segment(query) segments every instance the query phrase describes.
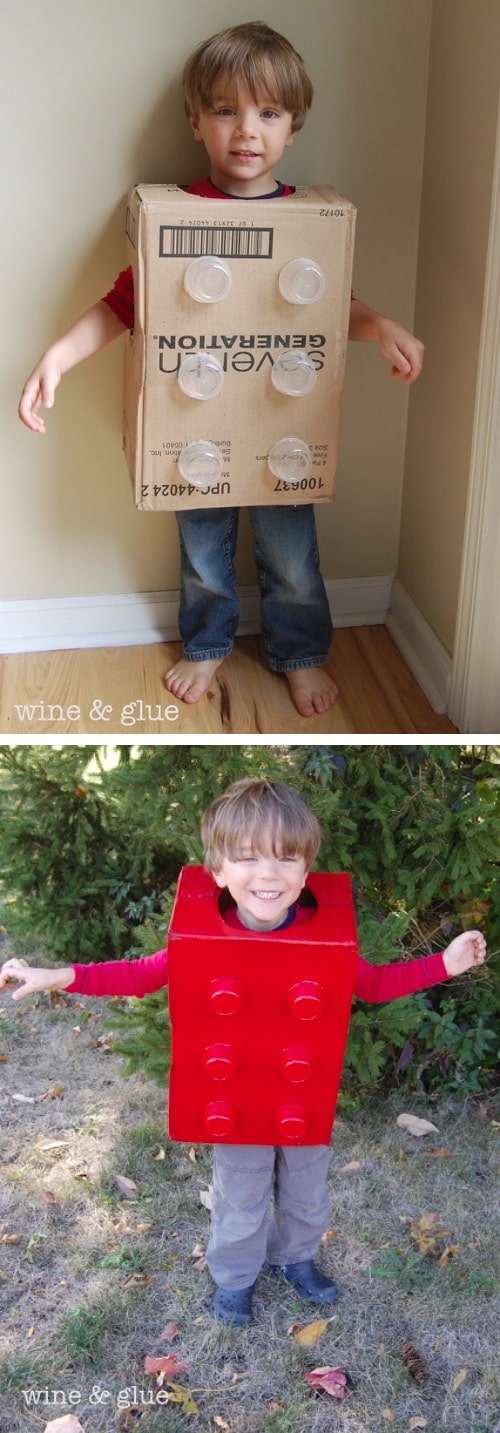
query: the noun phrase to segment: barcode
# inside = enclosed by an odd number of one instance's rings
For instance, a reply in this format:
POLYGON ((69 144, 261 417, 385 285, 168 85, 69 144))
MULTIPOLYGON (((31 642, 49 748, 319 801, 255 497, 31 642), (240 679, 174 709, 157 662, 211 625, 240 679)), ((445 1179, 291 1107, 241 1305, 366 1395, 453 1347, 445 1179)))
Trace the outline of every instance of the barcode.
POLYGON ((200 226, 196 227, 161 225, 159 231, 159 257, 196 257, 206 255, 233 258, 271 258, 273 251, 273 230, 269 228, 227 228, 200 226))

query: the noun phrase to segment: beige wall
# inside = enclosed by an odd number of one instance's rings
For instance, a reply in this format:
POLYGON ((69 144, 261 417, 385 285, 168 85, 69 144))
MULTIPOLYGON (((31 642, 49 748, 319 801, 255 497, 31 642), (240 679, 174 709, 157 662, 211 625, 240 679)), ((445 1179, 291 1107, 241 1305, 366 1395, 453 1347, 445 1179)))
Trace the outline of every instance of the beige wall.
POLYGON ((430 53, 429 88, 415 330, 426 339, 426 356, 423 376, 412 397, 408 428, 399 574, 402 584, 450 653, 453 649, 468 485, 496 134, 500 64, 500 8, 497 0, 435 0, 430 53))
MULTIPOLYGON (((283 179, 332 182, 359 205, 355 282, 359 295, 412 324, 424 135, 431 0, 267 0, 266 7, 252 0, 104 0, 24 1, 4 7, 2 31, 3 177, 2 274, 4 278, 1 525, 3 557, 0 599, 30 599, 176 588, 178 579, 176 527, 173 516, 135 513, 120 447, 122 355, 119 342, 63 379, 44 440, 28 433, 14 417, 23 380, 44 346, 109 287, 122 262, 124 197, 132 181, 189 180, 201 174, 202 150, 194 145, 184 119, 178 79, 184 59, 200 38, 225 24, 261 16, 288 35, 303 54, 316 87, 315 106, 304 131, 282 165, 283 179)), ((350 352, 341 463, 336 504, 321 512, 322 563, 326 578, 386 575, 396 569, 408 394, 390 381, 383 360, 372 350, 353 345, 350 352)), ((254 581, 250 545, 245 535, 240 552, 240 580, 254 581)))

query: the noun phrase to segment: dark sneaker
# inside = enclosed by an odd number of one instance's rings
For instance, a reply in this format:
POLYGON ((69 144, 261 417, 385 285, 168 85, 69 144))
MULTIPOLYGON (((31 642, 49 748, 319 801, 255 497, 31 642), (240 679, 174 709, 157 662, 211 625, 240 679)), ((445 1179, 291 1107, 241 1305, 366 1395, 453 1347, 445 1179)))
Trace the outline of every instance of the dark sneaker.
POLYGON ((283 1265, 278 1265, 266 1263, 264 1267, 267 1272, 275 1276, 281 1273, 303 1299, 313 1303, 332 1303, 339 1297, 339 1290, 335 1283, 318 1269, 311 1259, 283 1265))
POLYGON ((252 1319, 252 1297, 255 1284, 241 1290, 229 1290, 216 1286, 211 1306, 211 1313, 217 1319, 229 1325, 240 1327, 249 1324, 252 1319))

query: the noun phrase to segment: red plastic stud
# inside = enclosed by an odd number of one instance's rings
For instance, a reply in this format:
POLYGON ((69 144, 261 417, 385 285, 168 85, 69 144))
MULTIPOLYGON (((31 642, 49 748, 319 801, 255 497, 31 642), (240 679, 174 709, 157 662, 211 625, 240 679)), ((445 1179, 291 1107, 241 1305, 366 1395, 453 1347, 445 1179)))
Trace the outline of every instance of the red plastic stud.
POLYGON ((293 1083, 301 1083, 308 1080, 311 1076, 313 1071, 313 1064, 307 1047, 301 1046, 285 1047, 281 1053, 280 1062, 282 1071, 286 1079, 293 1083))
POLYGON ((319 982, 304 979, 299 981, 288 989, 288 1000, 291 1011, 300 1020, 308 1021, 316 1019, 322 1012, 324 1005, 324 989, 319 982))
POLYGON ((208 998, 210 1006, 215 1013, 222 1015, 230 1015, 238 1013, 244 1001, 244 987, 242 982, 236 978, 231 976, 214 978, 210 983, 208 989, 208 998))
POLYGON ((205 1073, 210 1079, 221 1081, 228 1079, 235 1072, 235 1054, 232 1045, 216 1042, 206 1046, 203 1055, 203 1065, 205 1073))
POLYGON ((280 1107, 278 1111, 278 1128, 280 1135, 284 1142, 291 1142, 302 1139, 306 1132, 307 1126, 306 1114, 304 1110, 300 1105, 294 1104, 287 1104, 280 1107))
POLYGON ((230 1103, 225 1101, 211 1101, 205 1106, 203 1118, 205 1130, 209 1139, 219 1139, 230 1136, 235 1122, 235 1114, 234 1109, 230 1103))

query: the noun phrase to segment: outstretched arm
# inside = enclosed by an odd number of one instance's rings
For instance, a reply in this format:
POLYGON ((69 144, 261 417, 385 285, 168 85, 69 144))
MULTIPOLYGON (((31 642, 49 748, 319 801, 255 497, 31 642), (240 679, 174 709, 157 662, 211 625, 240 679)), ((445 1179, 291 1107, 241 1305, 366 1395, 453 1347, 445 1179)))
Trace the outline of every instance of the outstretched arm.
POLYGON ((352 298, 350 312, 349 339, 356 341, 377 342, 381 352, 391 365, 391 376, 402 378, 406 384, 412 384, 418 377, 422 368, 424 349, 423 343, 394 320, 377 312, 356 298, 352 298))
POLYGON ((84 313, 68 331, 46 350, 25 384, 19 404, 18 413, 22 422, 34 432, 45 434, 45 423, 36 410, 39 405, 47 409, 53 407, 55 391, 63 375, 81 361, 101 349, 124 332, 126 326, 105 302, 99 301, 84 313))
POLYGON ((0 971, 0 991, 13 981, 19 982, 19 987, 12 995, 13 1000, 18 1001, 26 995, 49 990, 64 989, 73 984, 75 973, 73 967, 54 969, 30 967, 24 959, 13 958, 6 961, 0 971))

